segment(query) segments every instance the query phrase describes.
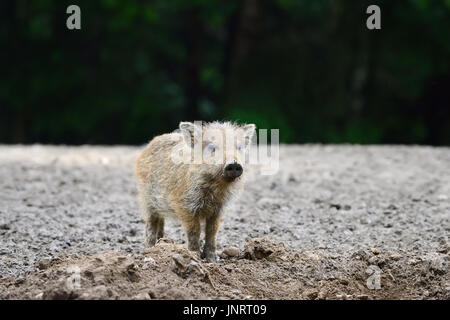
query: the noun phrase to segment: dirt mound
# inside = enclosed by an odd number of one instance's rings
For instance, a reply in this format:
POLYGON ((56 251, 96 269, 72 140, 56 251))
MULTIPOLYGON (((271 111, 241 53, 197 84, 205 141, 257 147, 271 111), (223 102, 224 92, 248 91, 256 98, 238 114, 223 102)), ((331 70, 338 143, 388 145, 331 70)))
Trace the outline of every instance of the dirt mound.
POLYGON ((370 248, 353 252, 344 257, 326 257, 317 251, 294 251, 284 244, 265 238, 256 238, 248 241, 243 250, 237 251, 233 248, 226 248, 220 255, 224 258, 217 263, 203 263, 196 254, 187 250, 185 245, 175 244, 164 238, 154 247, 137 254, 123 255, 115 251, 91 256, 77 256, 40 261, 37 265, 37 270, 23 277, 0 279, 0 298, 5 299, 381 299, 450 299, 449 256, 448 245, 424 258, 419 258, 403 253, 389 253, 370 248))

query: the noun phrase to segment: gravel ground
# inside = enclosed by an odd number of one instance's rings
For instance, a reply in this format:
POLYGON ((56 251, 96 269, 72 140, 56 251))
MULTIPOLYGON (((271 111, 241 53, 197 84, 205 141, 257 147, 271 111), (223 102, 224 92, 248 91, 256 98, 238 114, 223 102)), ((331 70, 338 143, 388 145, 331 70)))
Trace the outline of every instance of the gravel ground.
MULTIPOLYGON (((392 253, 399 252, 422 261, 431 261, 441 276, 444 295, 450 292, 448 277, 450 221, 450 148, 440 148, 411 146, 285 145, 280 147, 280 170, 276 176, 260 176, 256 167, 249 169, 246 189, 240 198, 229 206, 218 237, 219 249, 234 245, 242 250, 245 244, 255 238, 264 237, 280 242, 299 252, 314 251, 329 259, 346 259, 363 250, 373 250, 392 253)), ((110 147, 88 146, 75 147, 34 145, 30 146, 0 146, 0 278, 23 277, 35 272, 40 260, 98 254, 113 250, 121 254, 137 254, 144 249, 144 226, 137 209, 133 165, 140 148, 125 146, 110 147)), ((166 224, 166 237, 178 243, 184 243, 183 230, 178 222, 169 220, 166 224)))

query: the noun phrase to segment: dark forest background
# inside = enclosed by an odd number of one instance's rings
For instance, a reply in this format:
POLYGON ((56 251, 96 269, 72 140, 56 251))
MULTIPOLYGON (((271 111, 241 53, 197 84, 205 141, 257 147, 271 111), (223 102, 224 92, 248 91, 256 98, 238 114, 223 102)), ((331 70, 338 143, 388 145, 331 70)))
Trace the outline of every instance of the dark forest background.
POLYGON ((0 7, 0 143, 141 144, 157 134, 175 129, 180 120, 232 120, 255 123, 261 128, 279 128, 281 142, 366 143, 393 143, 450 145, 450 0, 359 1, 355 0, 221 0, 127 0, 66 1, 62 0, 1 0, 0 7), (72 32, 66 28, 66 7, 74 3, 81 7, 82 30, 72 32), (382 30, 369 31, 366 27, 366 7, 374 3, 381 7, 382 30))

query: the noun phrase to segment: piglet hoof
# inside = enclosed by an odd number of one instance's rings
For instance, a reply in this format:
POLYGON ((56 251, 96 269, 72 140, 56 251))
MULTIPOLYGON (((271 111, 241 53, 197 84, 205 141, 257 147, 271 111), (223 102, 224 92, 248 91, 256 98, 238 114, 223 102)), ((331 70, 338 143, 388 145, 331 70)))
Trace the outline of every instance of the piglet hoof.
POLYGON ((205 251, 202 252, 201 258, 205 260, 208 263, 213 263, 217 262, 217 257, 215 252, 205 251))
POLYGON ((146 239, 145 243, 145 247, 148 248, 154 247, 156 243, 156 239, 146 239))

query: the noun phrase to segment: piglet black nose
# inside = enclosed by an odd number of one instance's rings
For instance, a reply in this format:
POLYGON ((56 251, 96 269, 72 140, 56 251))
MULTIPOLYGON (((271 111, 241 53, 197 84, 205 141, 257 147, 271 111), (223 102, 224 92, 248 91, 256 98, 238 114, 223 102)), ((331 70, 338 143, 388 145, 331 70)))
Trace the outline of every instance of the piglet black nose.
POLYGON ((226 178, 233 179, 238 177, 242 174, 243 170, 242 166, 240 164, 236 163, 233 163, 226 165, 224 169, 224 175, 226 178))

